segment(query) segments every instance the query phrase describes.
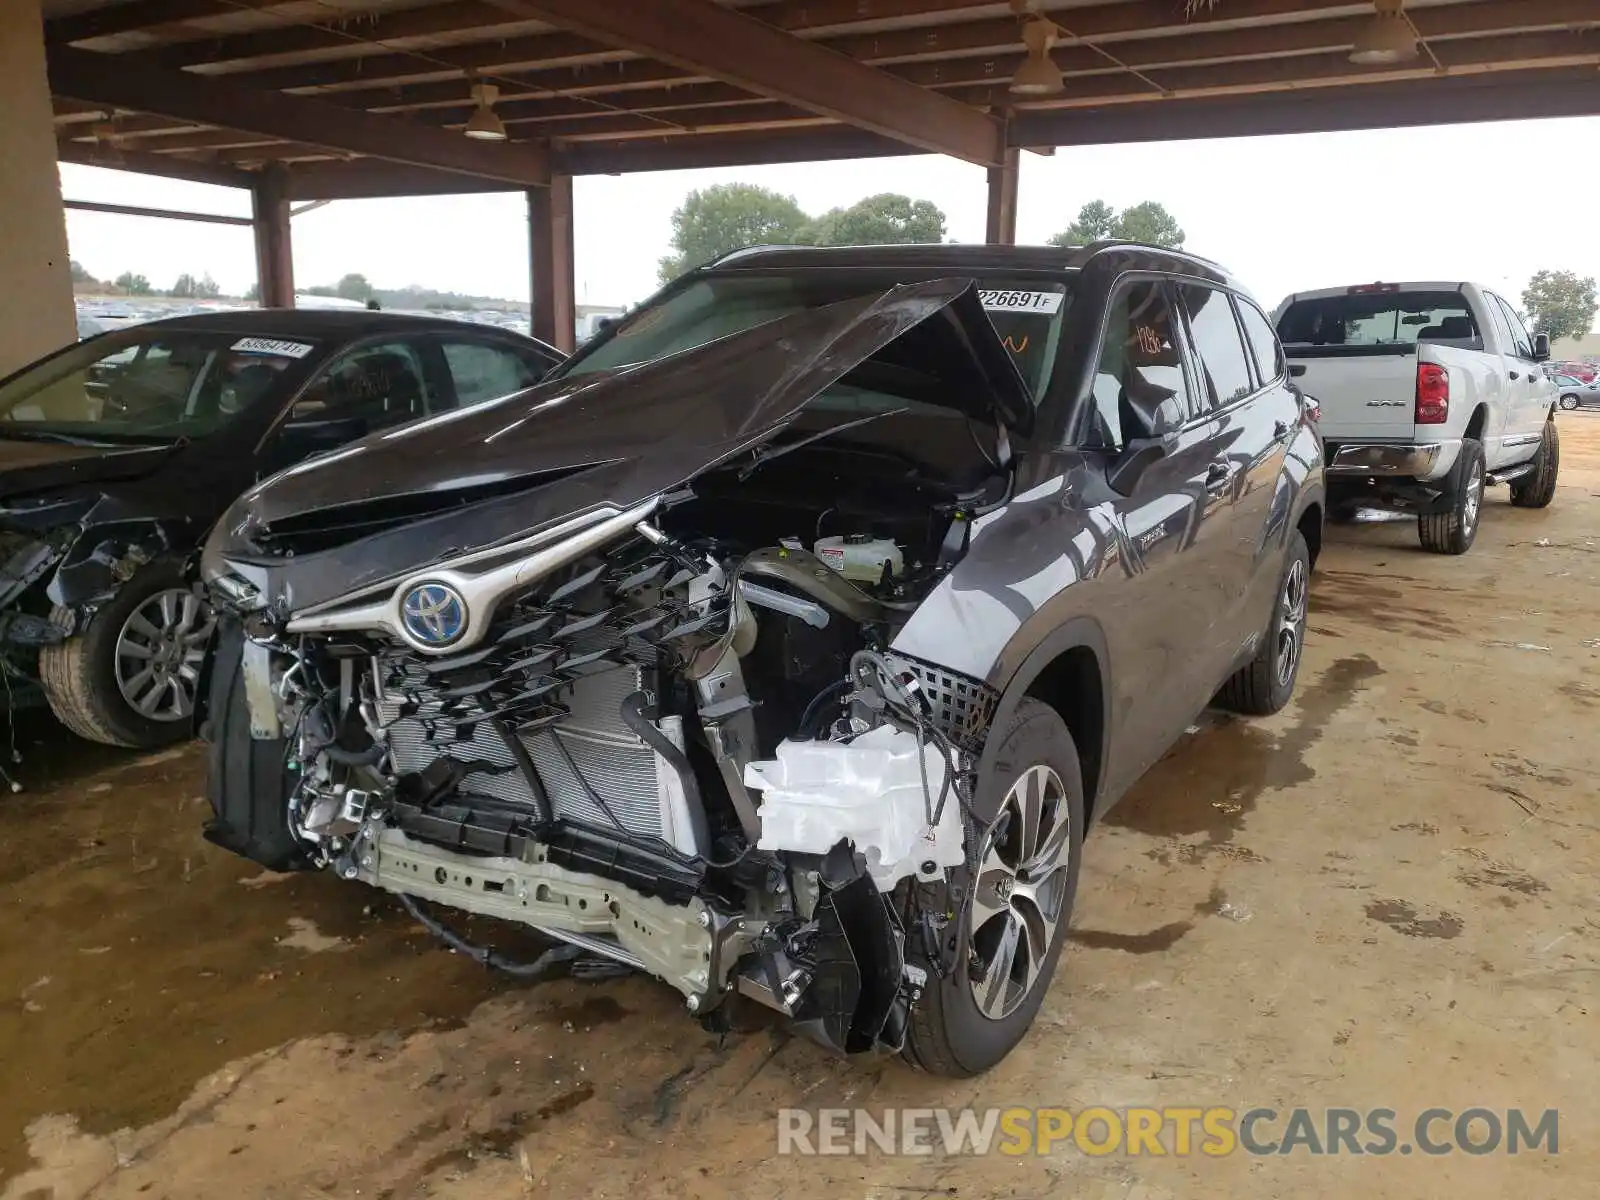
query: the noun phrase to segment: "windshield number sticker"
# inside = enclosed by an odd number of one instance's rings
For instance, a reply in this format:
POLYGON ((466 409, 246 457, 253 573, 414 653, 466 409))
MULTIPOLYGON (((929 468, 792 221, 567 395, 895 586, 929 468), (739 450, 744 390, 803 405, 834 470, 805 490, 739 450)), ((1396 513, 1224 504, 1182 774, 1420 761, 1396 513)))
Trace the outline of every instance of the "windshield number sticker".
POLYGON ((315 347, 310 344, 257 337, 246 337, 235 342, 230 348, 234 351, 248 353, 274 355, 299 359, 309 354, 315 347))
POLYGON ((1053 314, 1059 312, 1063 296, 1062 292, 980 290, 979 294, 982 307, 990 312, 1019 312, 1053 314))

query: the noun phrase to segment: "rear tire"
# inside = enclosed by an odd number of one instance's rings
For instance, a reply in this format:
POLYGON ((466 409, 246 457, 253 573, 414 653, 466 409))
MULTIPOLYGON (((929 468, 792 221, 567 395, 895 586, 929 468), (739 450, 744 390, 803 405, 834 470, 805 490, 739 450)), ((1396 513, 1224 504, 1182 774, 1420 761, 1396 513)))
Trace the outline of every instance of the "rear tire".
POLYGON ((976 880, 967 866, 954 869, 953 877, 964 898, 957 904, 942 884, 933 903, 956 915, 944 932, 953 967, 942 979, 915 944, 908 947, 909 958, 929 970, 929 981, 912 1009, 904 1054, 910 1062, 934 1074, 967 1078, 992 1068, 1022 1040, 1042 1003, 1059 959, 1070 919, 1080 867, 1085 808, 1078 754, 1069 731, 1057 711, 1036 699, 1023 698, 1004 727, 992 731, 998 742, 991 765, 979 780, 973 806, 985 825, 976 880), (1027 851, 1023 820, 1008 820, 1004 839, 992 840, 1000 813, 1024 802, 1016 789, 1037 783, 1042 817, 1034 822, 1034 848, 1045 847, 1039 856, 1027 851), (1035 870, 1013 870, 1045 859, 1052 863, 1035 870), (1011 957, 1001 958, 1013 930, 1011 957), (989 972, 998 963, 1011 969, 989 972))
POLYGON ((1565 411, 1572 411, 1577 409, 1580 403, 1578 396, 1569 394, 1561 396, 1559 402, 1559 407, 1565 411))
MULTIPOLYGON (((86 625, 62 643, 40 649, 39 679, 53 712, 68 729, 87 740, 134 749, 151 749, 188 739, 192 734, 193 700, 211 636, 211 617, 176 563, 159 561, 145 565, 93 614, 86 625), (140 712, 124 692, 124 677, 132 678, 143 667, 159 666, 162 692, 151 700, 152 713, 140 712), (162 596, 169 597, 172 621, 145 615, 160 612, 162 596), (154 632, 141 634, 130 622, 154 632)), ((58 607, 52 615, 63 626, 71 618, 58 607)), ((141 685, 147 692, 157 686, 153 681, 141 685)))
POLYGON ((1455 492, 1446 511, 1418 516, 1418 532, 1422 547, 1429 552, 1456 555, 1465 554, 1474 543, 1480 523, 1486 476, 1483 446, 1477 439, 1463 439, 1455 492))
POLYGON ((1311 567, 1309 549, 1299 529, 1290 531, 1285 562, 1268 627, 1254 659, 1228 679, 1214 700, 1219 706, 1245 715, 1266 716, 1280 711, 1292 697, 1303 652, 1311 567))
POLYGON ((1557 486, 1560 453, 1558 428, 1553 420, 1547 420, 1542 431, 1540 448, 1534 460, 1535 466, 1532 472, 1512 481, 1510 485, 1511 502, 1514 506, 1526 508, 1545 508, 1554 500, 1557 486))

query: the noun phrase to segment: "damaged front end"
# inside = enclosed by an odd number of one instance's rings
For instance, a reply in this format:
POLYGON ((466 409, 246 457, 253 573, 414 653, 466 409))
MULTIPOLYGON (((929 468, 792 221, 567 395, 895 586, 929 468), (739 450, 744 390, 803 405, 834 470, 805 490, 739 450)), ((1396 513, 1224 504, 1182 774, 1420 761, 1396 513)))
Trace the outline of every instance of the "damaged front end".
MULTIPOLYGON (((843 1054, 899 1049, 928 976, 957 970, 949 927, 979 834, 971 809, 976 766, 999 696, 987 685, 896 649, 896 634, 961 557, 967 523, 1009 493, 1003 424, 989 453, 956 421, 967 458, 938 470, 854 441, 805 449, 792 429, 782 455, 764 449, 810 398, 969 289, 946 285, 899 325, 878 319, 872 338, 762 429, 742 428, 739 459, 713 450, 671 486, 592 507, 514 540, 465 551, 300 607, 287 600, 315 557, 274 554, 270 523, 228 516, 207 552, 207 579, 243 643, 239 669, 254 744, 283 747, 282 803, 296 856, 406 898, 516 922, 665 980, 708 1022, 747 1001, 781 1012, 810 1037, 843 1054), (831 513, 845 513, 840 534, 804 543, 831 513), (252 529, 253 550, 231 531, 252 529)), ((250 854, 261 796, 240 807, 214 797, 258 782, 214 778, 239 760, 212 711, 214 842, 250 854)), ((844 321, 846 330, 882 315, 882 306, 844 321)), ((321 530, 320 553, 349 549, 321 530)), ((909 425, 893 441, 916 445, 909 425)))

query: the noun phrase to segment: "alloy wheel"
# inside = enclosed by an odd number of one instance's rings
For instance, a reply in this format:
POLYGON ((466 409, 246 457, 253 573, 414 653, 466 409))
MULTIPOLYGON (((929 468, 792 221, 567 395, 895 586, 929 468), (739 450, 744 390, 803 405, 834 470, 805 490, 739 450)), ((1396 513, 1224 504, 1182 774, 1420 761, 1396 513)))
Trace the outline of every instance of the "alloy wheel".
POLYGON ((154 721, 173 722, 189 718, 193 714, 199 678, 215 620, 208 605, 191 590, 174 588, 151 594, 127 619, 117 637, 115 649, 115 677, 122 696, 136 712, 154 721))
POLYGON ((1276 663, 1276 679, 1279 686, 1287 686, 1294 678, 1302 650, 1308 598, 1308 572, 1304 558, 1296 557, 1286 574, 1278 606, 1275 635, 1276 663))
POLYGON ((1061 777, 1049 765, 1037 764, 1026 769, 1007 792, 996 819, 984 838, 984 851, 968 908, 969 979, 978 1010, 993 1021, 1010 1016, 1027 998, 1038 983, 1065 906, 1071 849, 1071 809, 1061 777))
POLYGON ((1467 537, 1471 537, 1478 522, 1485 486, 1485 477, 1484 468, 1481 462, 1474 462, 1472 474, 1469 479, 1467 491, 1463 501, 1462 530, 1467 537))

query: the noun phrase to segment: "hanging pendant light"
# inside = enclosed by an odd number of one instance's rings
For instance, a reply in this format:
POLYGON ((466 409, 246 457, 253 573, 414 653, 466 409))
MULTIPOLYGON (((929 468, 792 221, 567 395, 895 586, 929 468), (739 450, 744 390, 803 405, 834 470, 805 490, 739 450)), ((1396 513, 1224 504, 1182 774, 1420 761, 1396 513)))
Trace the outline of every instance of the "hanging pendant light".
POLYGON ((1054 95, 1064 91, 1063 75, 1049 55, 1058 30, 1054 23, 1043 17, 1034 15, 1026 18, 1022 27, 1023 40, 1027 50, 1027 56, 1010 81, 1009 91, 1014 94, 1028 96, 1054 95))
POLYGON ((1363 28, 1354 43, 1349 61, 1362 65, 1391 65, 1412 60, 1418 57, 1419 52, 1416 34, 1402 10, 1402 0, 1376 0, 1376 11, 1363 28))
POLYGON ((475 140, 494 141, 503 141, 507 139, 507 133, 504 125, 493 109, 499 95, 498 87, 489 83, 474 82, 471 93, 476 107, 463 129, 464 135, 475 140))

